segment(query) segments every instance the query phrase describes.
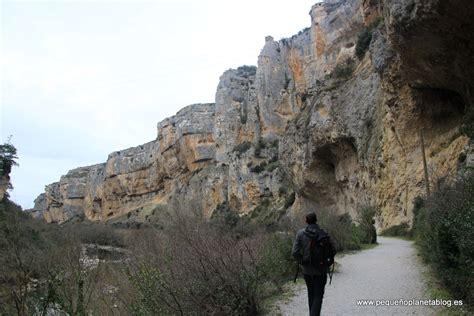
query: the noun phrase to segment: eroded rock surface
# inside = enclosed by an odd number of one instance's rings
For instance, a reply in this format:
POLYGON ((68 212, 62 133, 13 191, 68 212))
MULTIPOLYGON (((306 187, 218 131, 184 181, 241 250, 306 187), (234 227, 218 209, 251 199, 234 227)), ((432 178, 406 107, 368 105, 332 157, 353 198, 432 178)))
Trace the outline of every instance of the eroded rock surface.
POLYGON ((473 96, 474 42, 470 36, 474 33, 474 8, 468 0, 445 1, 433 0, 328 0, 311 7, 311 26, 292 37, 276 41, 269 35, 258 58, 258 67, 246 66, 224 72, 217 88, 215 104, 199 104, 186 107, 174 116, 158 123, 158 138, 146 144, 110 154, 106 163, 72 170, 59 181, 48 186, 35 202, 34 214, 41 215, 48 221, 61 222, 78 215, 95 220, 115 220, 132 212, 169 208, 194 209, 209 217, 230 211, 262 220, 297 214, 310 209, 355 214, 363 204, 372 204, 380 209, 377 222, 379 229, 412 220, 412 201, 416 196, 424 194, 425 186, 419 134, 423 131, 431 185, 447 180, 464 164, 472 163, 472 148, 470 139, 460 131, 473 96), (368 36, 366 51, 357 44, 362 33, 368 36))

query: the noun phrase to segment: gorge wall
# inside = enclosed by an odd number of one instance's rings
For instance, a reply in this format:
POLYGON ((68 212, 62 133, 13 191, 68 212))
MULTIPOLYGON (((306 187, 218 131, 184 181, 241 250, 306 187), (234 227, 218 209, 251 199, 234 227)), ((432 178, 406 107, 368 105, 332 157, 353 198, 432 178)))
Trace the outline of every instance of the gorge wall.
POLYGON ((472 106, 474 66, 474 43, 469 34, 474 34, 474 8, 469 1, 413 0, 327 0, 310 8, 311 26, 290 38, 277 41, 268 36, 258 59, 258 67, 245 66, 224 72, 217 88, 215 103, 191 105, 158 124, 157 138, 150 143, 110 154, 106 163, 72 170, 51 185, 35 201, 34 216, 43 217, 49 222, 62 222, 80 215, 92 220, 118 221, 135 216, 148 216, 167 209, 191 209, 209 217, 232 212, 261 221, 296 215, 311 209, 355 215, 358 208, 370 204, 380 209, 377 219, 378 229, 405 222, 411 224, 413 198, 424 193, 425 186, 419 132, 423 131, 431 185, 447 180, 463 165, 473 165, 472 141, 460 131, 472 106), (366 34, 367 51, 361 53, 359 40, 366 34))

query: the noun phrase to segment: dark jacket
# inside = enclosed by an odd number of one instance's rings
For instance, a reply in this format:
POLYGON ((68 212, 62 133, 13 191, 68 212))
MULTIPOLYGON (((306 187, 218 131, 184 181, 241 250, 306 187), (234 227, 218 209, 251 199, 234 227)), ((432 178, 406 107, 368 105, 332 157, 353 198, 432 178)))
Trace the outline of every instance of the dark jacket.
MULTIPOLYGON (((306 228, 299 230, 294 241, 292 255, 298 262, 302 263, 310 261, 310 249, 309 251, 310 243, 310 239, 318 237, 320 229, 317 224, 309 224, 306 228)), ((308 275, 323 275, 328 271, 322 270, 308 264, 302 264, 303 268, 303 274, 308 275)))

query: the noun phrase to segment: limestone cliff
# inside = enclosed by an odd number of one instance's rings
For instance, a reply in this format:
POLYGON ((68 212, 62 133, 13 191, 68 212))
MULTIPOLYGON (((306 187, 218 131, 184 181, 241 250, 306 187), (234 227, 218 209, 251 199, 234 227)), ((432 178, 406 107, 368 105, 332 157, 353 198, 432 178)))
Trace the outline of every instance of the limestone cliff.
MULTIPOLYGON (((358 8, 349 16, 356 16, 348 27, 355 30, 361 23, 371 34, 370 49, 359 61, 339 62, 341 66, 352 71, 350 76, 338 78, 337 72, 314 85, 307 98, 306 107, 290 125, 283 139, 282 156, 286 157, 286 167, 305 206, 331 208, 339 212, 347 211, 353 214, 360 204, 369 203, 377 205, 381 210, 378 223, 380 227, 411 221, 412 200, 418 195, 424 194, 423 168, 419 132, 423 129, 428 158, 431 185, 453 175, 469 150, 469 139, 459 132, 465 110, 471 104, 472 72, 459 69, 473 69, 472 55, 474 42, 469 38, 474 24, 467 19, 474 11, 472 7, 464 12, 462 1, 443 2, 435 1, 336 1, 312 7, 313 22, 326 33, 324 23, 315 22, 314 16, 324 16, 327 25, 328 19, 336 24, 348 20, 337 17, 342 7, 358 8), (456 42, 464 48, 458 52, 454 52, 449 42, 456 42)), ((351 44, 336 48, 334 55, 341 55, 351 44)), ((330 47, 319 50, 323 54, 330 47)))
POLYGON ((377 223, 380 228, 403 222, 411 223, 412 200, 418 195, 424 194, 423 166, 419 134, 423 131, 431 184, 446 180, 463 164, 472 163, 471 140, 460 132, 466 112, 472 106, 474 58, 474 42, 470 36, 474 31, 474 9, 469 1, 409 0, 327 0, 310 8, 311 26, 293 37, 276 41, 267 36, 256 67, 245 66, 224 72, 217 88, 215 104, 199 104, 186 107, 174 116, 159 123, 157 139, 141 146, 110 154, 106 163, 72 170, 59 181, 48 186, 35 202, 35 212, 50 222, 61 222, 79 214, 93 220, 113 220, 141 212, 181 208, 196 210, 209 217, 230 211, 260 219, 277 218, 316 208, 353 215, 361 205, 370 203, 381 209, 377 223))

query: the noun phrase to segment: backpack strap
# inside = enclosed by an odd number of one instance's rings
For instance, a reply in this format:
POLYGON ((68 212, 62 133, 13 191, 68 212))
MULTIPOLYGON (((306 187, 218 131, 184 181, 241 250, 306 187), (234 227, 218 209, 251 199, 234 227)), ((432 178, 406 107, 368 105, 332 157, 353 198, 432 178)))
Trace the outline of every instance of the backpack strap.
POLYGON ((318 234, 318 241, 322 240, 324 238, 329 237, 329 234, 325 231, 323 229, 319 229, 318 234))

